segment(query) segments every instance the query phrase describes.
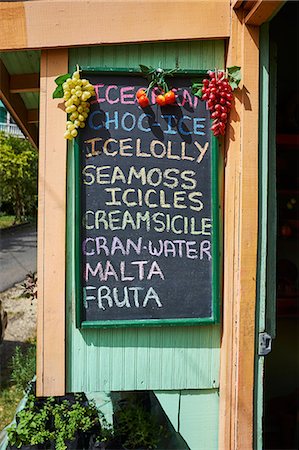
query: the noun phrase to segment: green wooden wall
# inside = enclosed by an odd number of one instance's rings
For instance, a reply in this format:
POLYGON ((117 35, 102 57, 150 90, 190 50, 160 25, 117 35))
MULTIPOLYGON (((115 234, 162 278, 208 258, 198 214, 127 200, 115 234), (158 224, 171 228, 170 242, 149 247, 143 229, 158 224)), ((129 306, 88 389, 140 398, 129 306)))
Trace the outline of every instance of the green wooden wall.
MULTIPOLYGON (((68 154, 68 206, 67 229, 67 369, 67 391, 76 391, 161 390, 204 389, 218 389, 219 383, 220 327, 216 325, 207 326, 118 329, 86 329, 81 331, 75 328, 74 237, 74 159, 71 145, 68 154)), ((224 66, 224 41, 201 41, 193 42, 142 44, 80 48, 70 50, 69 61, 70 71, 77 64, 83 66, 120 67, 138 67, 138 63, 169 68, 178 66, 182 69, 207 69, 224 66)), ((214 433, 217 432, 217 425, 213 421, 214 433)))
MULTIPOLYGON (((205 389, 203 390, 162 391, 155 392, 156 396, 174 428, 181 436, 191 450, 218 450, 218 419, 219 407, 218 409, 219 398, 217 389, 205 389)), ((181 450, 183 447, 175 447, 181 450)))

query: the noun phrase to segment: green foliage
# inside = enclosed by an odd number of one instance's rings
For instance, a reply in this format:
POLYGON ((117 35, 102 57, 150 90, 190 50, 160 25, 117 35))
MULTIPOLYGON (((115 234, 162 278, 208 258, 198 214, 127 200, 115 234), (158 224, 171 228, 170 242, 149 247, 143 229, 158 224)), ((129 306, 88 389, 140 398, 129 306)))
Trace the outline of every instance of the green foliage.
POLYGON ((115 413, 116 421, 114 430, 107 422, 103 414, 97 410, 95 403, 86 401, 80 393, 69 399, 48 397, 43 399, 36 398, 33 394, 29 392, 25 408, 16 414, 16 423, 9 427, 8 432, 9 445, 19 447, 23 445, 41 445, 46 448, 50 446, 56 450, 66 450, 70 442, 77 438, 80 448, 96 443, 100 449, 102 444, 108 441, 108 444, 121 442, 126 449, 143 449, 148 450, 157 448, 163 434, 165 435, 165 428, 157 422, 156 418, 138 401, 131 399, 115 413))
POLYGON ((75 395, 75 403, 65 399, 59 402, 52 397, 48 397, 45 401, 40 401, 33 395, 29 395, 25 408, 17 414, 16 423, 8 429, 8 434, 9 444, 17 446, 19 448, 23 445, 48 444, 51 440, 55 445, 55 450, 67 450, 67 441, 75 438, 77 432, 95 431, 97 434, 97 441, 102 442, 111 437, 111 433, 104 421, 100 421, 97 409, 93 402, 85 402, 80 395, 75 395))
POLYGON ((20 296, 23 297, 32 299, 31 300, 31 302, 35 299, 37 298, 37 274, 32 272, 29 272, 26 276, 26 278, 23 284, 21 285, 22 291, 20 296))
POLYGON ((202 82, 198 80, 199 81, 194 81, 192 85, 192 94, 200 98, 202 97, 202 90, 203 84, 202 82))
POLYGON ((163 428, 150 413, 146 411, 142 405, 131 402, 117 412, 116 435, 121 437, 123 445, 129 449, 135 449, 139 448, 150 449, 156 449, 163 432, 163 428))
POLYGON ((99 426, 99 422, 97 412, 95 405, 91 401, 86 407, 80 403, 80 396, 77 396, 77 401, 71 407, 69 403, 66 399, 60 404, 55 404, 52 411, 54 419, 55 435, 55 446, 56 450, 66 450, 66 446, 65 441, 74 439, 76 431, 83 431, 85 432, 92 429, 97 425, 99 426))
POLYGON ((150 67, 143 65, 140 64, 139 66, 142 73, 150 82, 148 87, 147 92, 151 89, 156 86, 161 90, 164 92, 168 92, 170 90, 166 81, 166 77, 173 76, 173 72, 176 72, 180 70, 179 68, 169 70, 165 70, 159 67, 160 68, 154 68, 150 66, 150 67))
POLYGON ((1 212, 0 213, 0 230, 3 229, 11 227, 15 222, 15 216, 6 214, 7 213, 1 212))
POLYGON ((30 345, 27 349, 23 350, 18 346, 15 349, 11 362, 11 380, 15 385, 16 387, 24 390, 35 375, 36 367, 36 345, 30 345))
POLYGON ((54 399, 50 397, 44 404, 42 409, 38 410, 35 403, 36 399, 33 395, 29 395, 27 401, 25 408, 17 414, 17 423, 8 428, 7 432, 10 446, 14 445, 19 448, 23 445, 29 445, 42 444, 54 438, 54 431, 51 432, 47 426, 53 405, 54 399))
POLYGON ((0 391, 0 419, 1 429, 3 428, 11 422, 14 416, 16 408, 22 398, 24 394, 23 391, 15 386, 7 385, 2 385, 0 391))
POLYGON ((15 217, 15 222, 20 221, 24 221, 26 218, 35 214, 37 206, 37 167, 38 155, 36 150, 26 139, 22 139, 12 136, 6 135, 0 131, 0 195, 1 201, 10 202, 13 206, 15 217))

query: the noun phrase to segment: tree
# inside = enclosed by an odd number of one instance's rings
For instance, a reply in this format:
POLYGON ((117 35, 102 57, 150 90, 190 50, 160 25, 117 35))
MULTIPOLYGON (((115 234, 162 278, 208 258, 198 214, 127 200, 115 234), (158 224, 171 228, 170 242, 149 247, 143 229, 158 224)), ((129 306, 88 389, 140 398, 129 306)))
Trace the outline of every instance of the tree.
POLYGON ((37 207, 37 169, 38 155, 37 151, 27 140, 4 134, 3 132, 0 132, 0 196, 1 202, 9 202, 13 207, 15 218, 15 223, 24 221, 27 217, 35 214, 37 207))

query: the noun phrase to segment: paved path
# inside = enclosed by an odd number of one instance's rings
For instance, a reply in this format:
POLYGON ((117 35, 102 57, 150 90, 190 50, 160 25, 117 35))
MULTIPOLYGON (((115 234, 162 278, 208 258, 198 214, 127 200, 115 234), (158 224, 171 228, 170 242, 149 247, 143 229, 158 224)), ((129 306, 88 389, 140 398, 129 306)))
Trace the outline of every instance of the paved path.
POLYGON ((37 258, 37 235, 35 225, 28 224, 8 229, 0 230, 0 292, 1 292, 11 287, 16 283, 24 280, 26 276, 29 272, 35 272, 37 265, 36 256, 37 258))

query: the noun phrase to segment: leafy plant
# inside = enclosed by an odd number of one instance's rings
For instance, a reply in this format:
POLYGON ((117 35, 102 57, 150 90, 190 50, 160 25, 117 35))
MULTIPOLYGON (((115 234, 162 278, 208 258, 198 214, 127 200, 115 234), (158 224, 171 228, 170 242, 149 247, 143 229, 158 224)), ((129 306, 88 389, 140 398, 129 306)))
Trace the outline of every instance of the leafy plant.
POLYGON ((3 428, 9 424, 10 424, 14 416, 16 408, 19 403, 24 395, 22 390, 13 385, 2 385, 0 391, 0 420, 1 428, 3 428))
POLYGON ((53 413, 55 433, 55 446, 56 450, 64 450, 67 448, 66 444, 66 440, 73 440, 77 431, 81 431, 85 432, 90 430, 97 426, 99 427, 99 421, 96 408, 93 402, 91 402, 86 405, 82 404, 82 399, 80 396, 76 396, 76 401, 72 406, 67 400, 63 400, 61 404, 54 404, 53 413))
POLYGON ((32 302, 36 297, 37 299, 37 274, 35 273, 29 272, 26 276, 26 278, 23 284, 21 285, 22 291, 20 297, 30 298, 32 302))
POLYGON ((15 349, 11 362, 11 381, 15 384, 17 388, 25 389, 32 378, 35 374, 36 368, 36 345, 30 345, 27 349, 23 350, 18 346, 15 349))
POLYGON ((25 408, 17 414, 17 423, 8 428, 7 432, 10 445, 19 448, 23 445, 30 445, 43 444, 53 439, 54 437, 54 432, 49 430, 48 424, 54 400, 51 396, 48 398, 41 409, 37 409, 36 403, 36 399, 34 395, 29 395, 27 401, 25 408))
POLYGON ((98 412, 94 402, 88 402, 84 400, 83 396, 79 394, 75 394, 75 398, 70 400, 50 397, 40 400, 30 393, 25 408, 16 415, 16 423, 8 429, 8 434, 9 444, 19 448, 23 445, 41 445, 46 446, 53 443, 56 450, 66 450, 68 447, 68 441, 72 441, 79 435, 83 436, 87 432, 94 432, 97 442, 103 442, 111 437, 111 431, 103 418, 100 421, 98 412))
POLYGON ((0 132, 0 197, 2 202, 7 202, 13 206, 15 218, 15 223, 24 221, 27 217, 32 216, 36 213, 37 203, 37 167, 38 155, 37 151, 26 139, 22 139, 12 136, 0 132))
POLYGON ((163 432, 163 428, 149 412, 141 405, 130 402, 117 412, 115 428, 116 435, 120 437, 124 446, 129 449, 135 449, 139 448, 148 449, 156 449, 163 432))

